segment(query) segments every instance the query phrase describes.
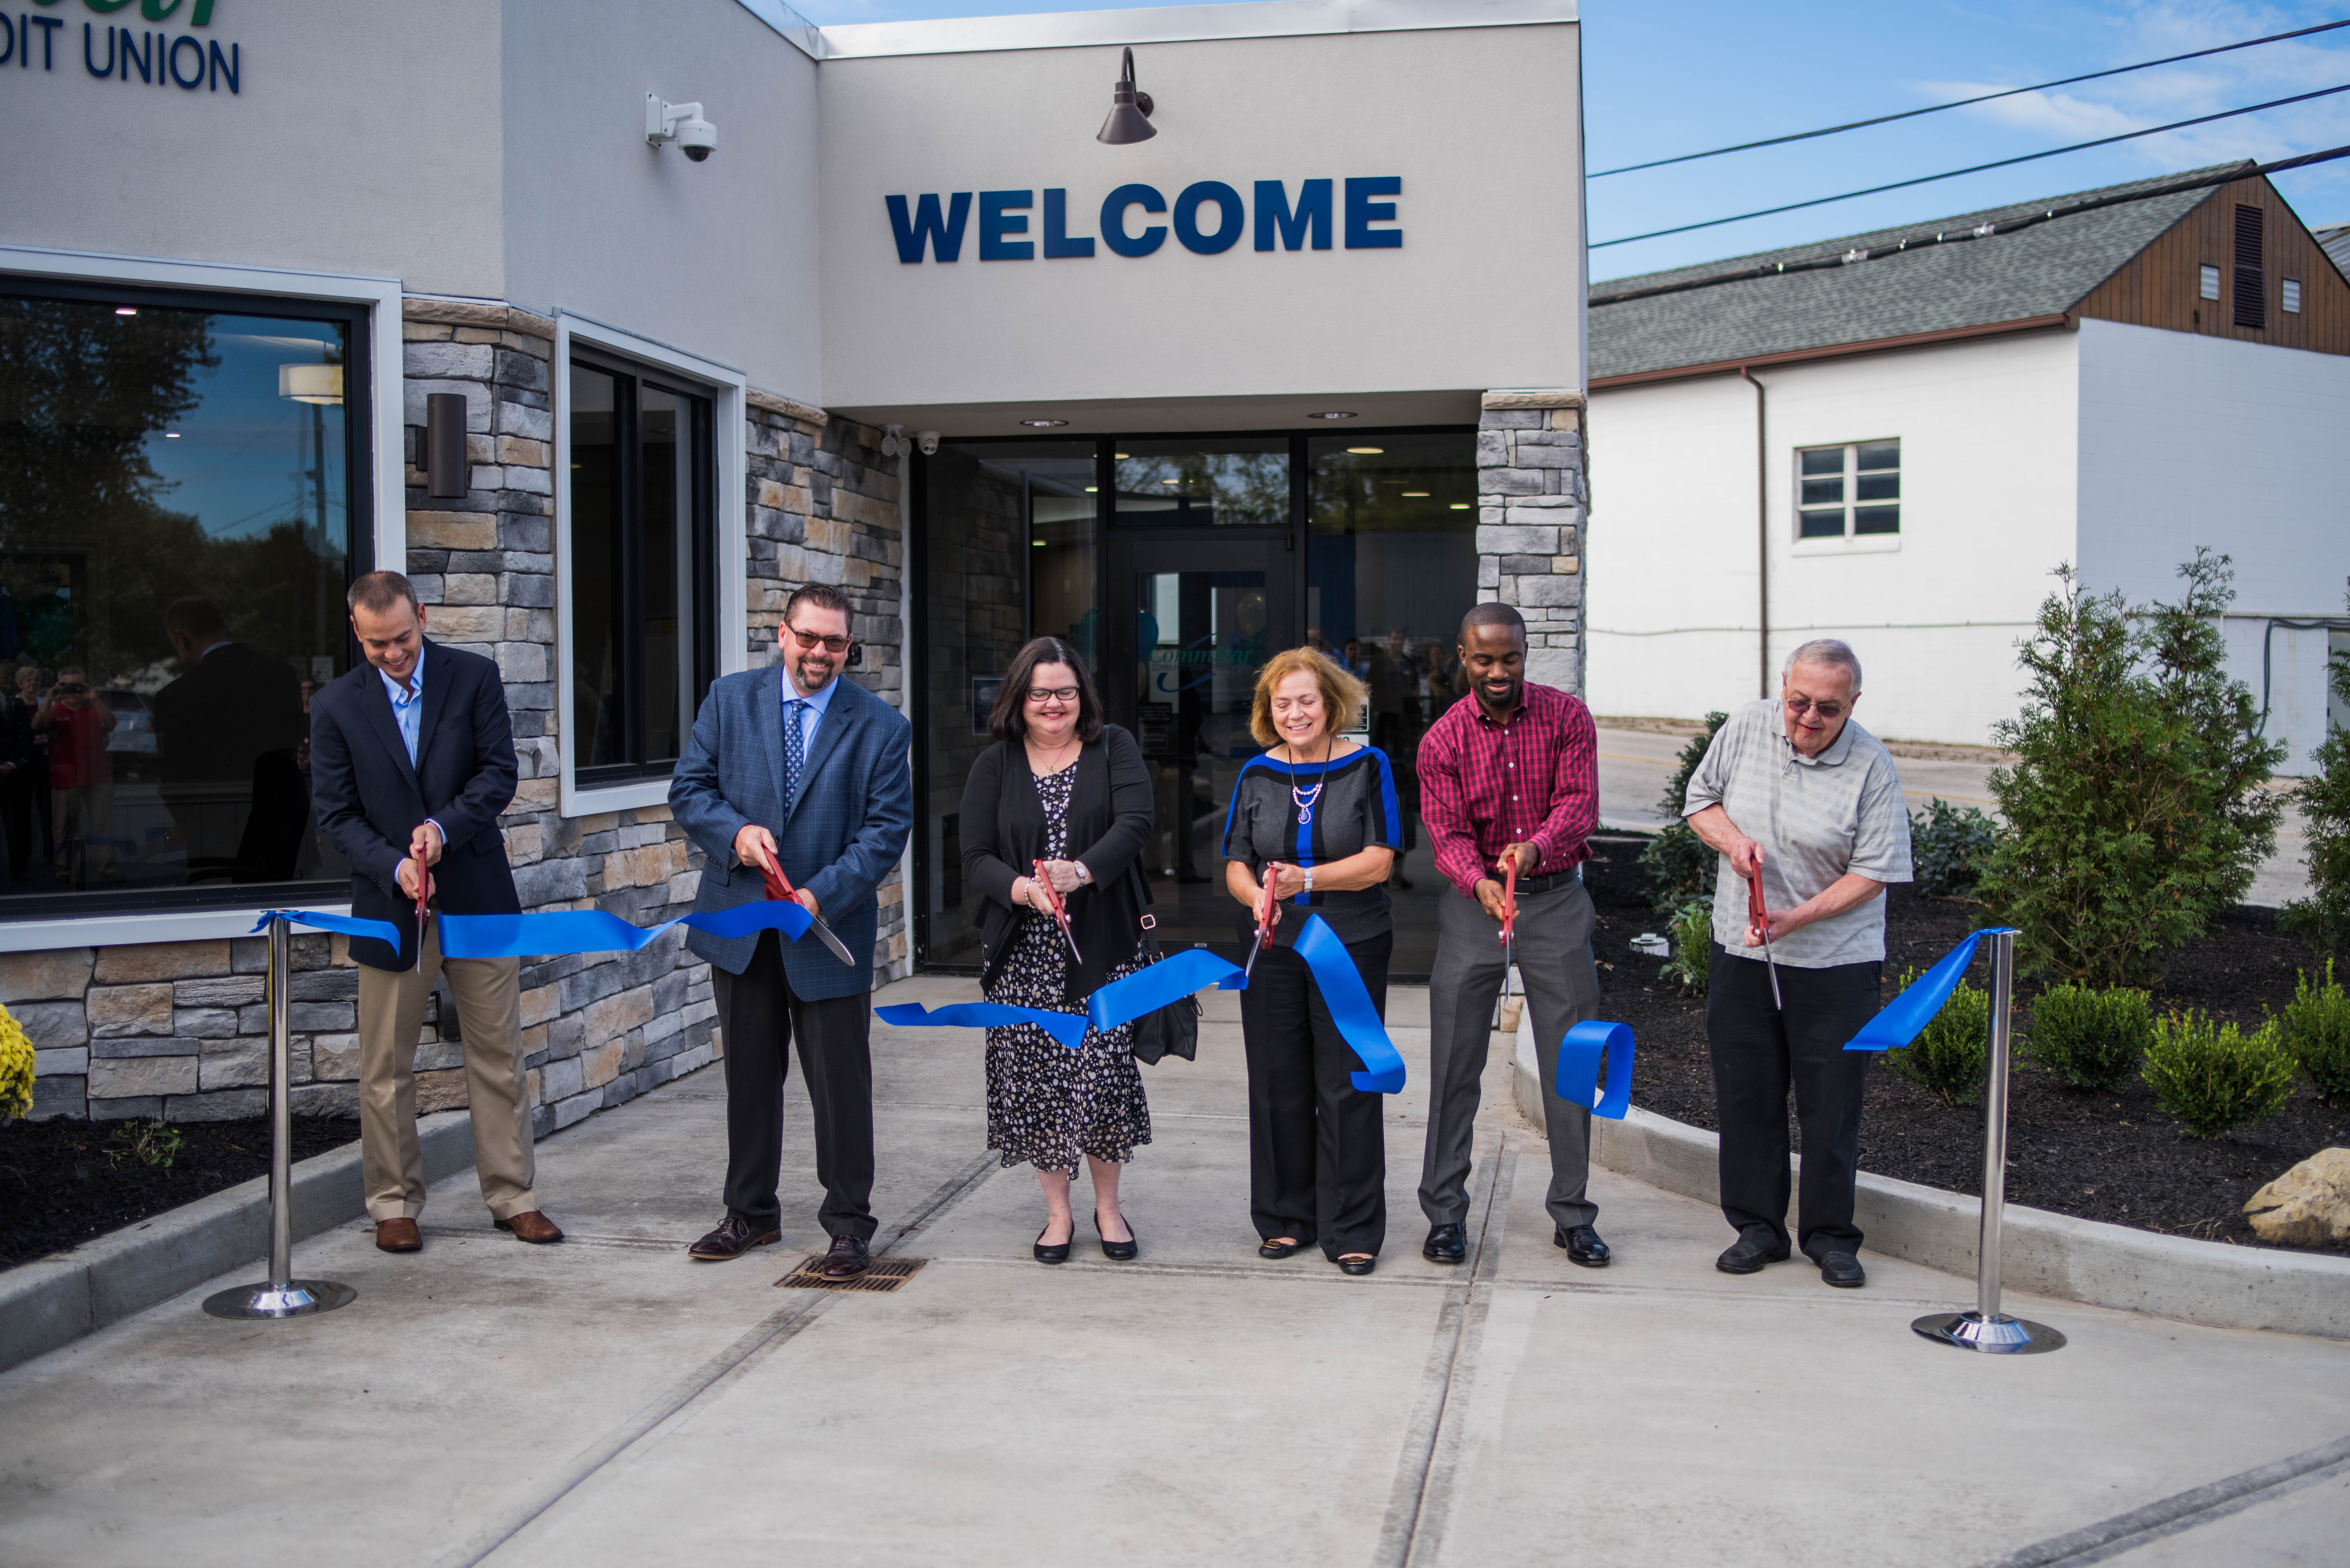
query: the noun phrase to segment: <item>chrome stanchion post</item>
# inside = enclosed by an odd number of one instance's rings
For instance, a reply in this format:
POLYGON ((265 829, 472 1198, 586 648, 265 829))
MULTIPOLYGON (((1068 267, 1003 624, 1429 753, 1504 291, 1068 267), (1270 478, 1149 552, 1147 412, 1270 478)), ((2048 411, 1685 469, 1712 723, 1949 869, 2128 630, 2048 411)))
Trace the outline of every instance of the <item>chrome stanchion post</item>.
POLYGON ((203 1309, 213 1316, 235 1319, 284 1318, 331 1310, 353 1301, 357 1292, 339 1282, 292 1279, 290 1050, 290 926, 283 917, 273 915, 268 921, 266 992, 270 1033, 271 1162, 269 1179, 268 1277, 265 1282, 218 1292, 204 1301, 203 1309))
POLYGON ((1994 1354, 2033 1354, 2062 1348, 2066 1339, 2056 1330, 2001 1313, 2002 1251, 2007 1134, 2014 931, 2003 930, 1989 934, 1991 971, 1989 1050, 1985 1099, 1986 1138, 1979 1235, 1978 1307, 1973 1313, 1932 1314, 1913 1321, 1913 1330, 1923 1336, 1962 1348, 1994 1354))

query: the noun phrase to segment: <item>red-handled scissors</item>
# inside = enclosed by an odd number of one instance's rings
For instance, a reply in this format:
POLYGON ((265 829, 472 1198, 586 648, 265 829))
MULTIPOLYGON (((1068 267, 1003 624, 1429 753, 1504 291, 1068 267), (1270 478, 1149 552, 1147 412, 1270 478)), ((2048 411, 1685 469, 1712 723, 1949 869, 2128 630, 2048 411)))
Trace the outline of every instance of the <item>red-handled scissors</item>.
POLYGON ((1278 878, 1278 866, 1268 865, 1262 885, 1256 909, 1256 926, 1254 939, 1243 970, 1244 981, 1252 976, 1254 962, 1274 924, 1277 909, 1275 889, 1278 878))
POLYGON ((1768 963, 1775 1009, 1783 1010, 1770 938, 1768 915, 1758 865, 1755 875, 1748 878, 1750 926, 1761 933, 1768 963))
POLYGON ((1040 858, 1033 861, 1034 881, 1046 891, 1054 918, 1058 925, 1075 960, 1082 965, 1083 960, 1074 938, 1064 896, 1055 888, 1046 870, 1047 862, 1040 858))
MULTIPOLYGON (((856 968, 856 961, 845 944, 820 916, 809 911, 810 927, 827 949, 842 962, 856 968)), ((761 867, 766 893, 771 900, 781 901, 794 900, 794 890, 788 877, 777 865, 761 867)))
POLYGON ((428 912, 428 907, 432 889, 432 875, 420 857, 417 862, 418 890, 415 902, 416 940, 415 958, 411 970, 421 969, 421 950, 428 912))
POLYGON ((1501 924, 1500 939, 1504 953, 1504 972, 1502 996, 1504 1004, 1511 996, 1510 976, 1514 965, 1513 937, 1514 918, 1517 912, 1515 901, 1515 885, 1517 877, 1518 858, 1513 853, 1506 859, 1504 887, 1504 910, 1501 924))

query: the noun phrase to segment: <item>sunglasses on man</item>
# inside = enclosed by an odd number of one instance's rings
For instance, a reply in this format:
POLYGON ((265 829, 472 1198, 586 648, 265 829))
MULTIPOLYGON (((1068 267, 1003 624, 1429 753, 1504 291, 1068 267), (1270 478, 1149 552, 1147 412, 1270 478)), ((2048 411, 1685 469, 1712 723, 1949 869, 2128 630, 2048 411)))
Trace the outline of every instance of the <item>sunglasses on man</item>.
POLYGON ((827 651, 837 655, 845 654, 851 645, 853 639, 847 636, 821 636, 803 631, 795 628, 787 628, 801 650, 808 652, 820 645, 827 651))
POLYGON ((1786 698, 1786 708, 1790 713, 1800 719, 1808 712, 1815 712, 1825 722, 1833 722, 1847 711, 1848 704, 1836 701, 1815 702, 1800 695, 1786 698))

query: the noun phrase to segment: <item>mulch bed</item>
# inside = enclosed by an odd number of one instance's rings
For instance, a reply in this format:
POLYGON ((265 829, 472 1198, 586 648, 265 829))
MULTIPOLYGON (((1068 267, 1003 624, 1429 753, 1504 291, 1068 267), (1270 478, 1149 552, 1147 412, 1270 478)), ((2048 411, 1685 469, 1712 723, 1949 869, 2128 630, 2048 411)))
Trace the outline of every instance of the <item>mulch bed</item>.
MULTIPOLYGON (((57 1119, 0 1126, 0 1269, 36 1259, 260 1176, 269 1169, 270 1131, 265 1116, 234 1121, 172 1124, 182 1140, 168 1168, 145 1165, 120 1145, 131 1124, 57 1119)), ((357 1141, 359 1125, 356 1119, 296 1117, 292 1124, 292 1156, 296 1161, 357 1141)))
MULTIPOLYGON (((2009 1201, 2150 1231, 2259 1246, 2241 1207, 2260 1187, 2323 1147, 2350 1145, 2350 1111, 2329 1109, 2304 1084, 2274 1119, 2210 1140, 2193 1139, 2157 1106, 2152 1091, 2135 1078, 2116 1095, 2077 1092, 2019 1058, 2011 1075, 2009 1201)), ((1663 919, 1649 909, 1637 863, 1640 842, 1600 842, 1585 876, 1595 902, 1603 1016, 1630 1024, 1638 1042, 1633 1097, 1642 1107, 1707 1130, 1717 1127, 1704 1026, 1705 1003, 1658 978, 1663 961, 1633 951, 1634 936, 1663 930, 1663 919)), ((2153 990, 2157 1011, 2191 1006, 2251 1026, 2291 1000, 2298 970, 2311 963, 2308 946, 2276 931, 2273 911, 2239 906, 2209 938, 2171 956, 2165 979, 2153 990)), ((1881 1066, 1870 1072, 1861 1132, 1861 1164, 1867 1171, 1970 1195, 1980 1193, 1983 1140, 1981 1102, 1951 1108, 1881 1066)), ((1905 965, 1924 971, 1973 929, 1978 906, 1897 886, 1888 894, 1886 999, 1905 965)), ((2019 981, 2018 1003, 2028 1010, 2034 987, 2019 981)), ((2347 1244, 2325 1248, 2316 1249, 2350 1256, 2347 1244)))

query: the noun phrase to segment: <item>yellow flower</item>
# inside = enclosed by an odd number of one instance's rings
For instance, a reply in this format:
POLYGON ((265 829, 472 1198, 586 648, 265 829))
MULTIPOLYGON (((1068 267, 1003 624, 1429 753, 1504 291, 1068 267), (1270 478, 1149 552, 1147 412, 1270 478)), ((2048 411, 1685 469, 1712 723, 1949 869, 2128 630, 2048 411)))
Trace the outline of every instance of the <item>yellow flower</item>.
POLYGON ((35 1055, 31 1042, 5 1006, 0 1006, 0 1123, 30 1113, 35 1071, 35 1055))

